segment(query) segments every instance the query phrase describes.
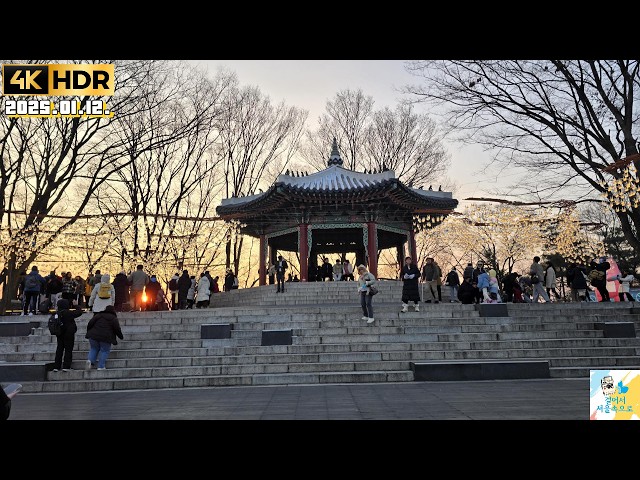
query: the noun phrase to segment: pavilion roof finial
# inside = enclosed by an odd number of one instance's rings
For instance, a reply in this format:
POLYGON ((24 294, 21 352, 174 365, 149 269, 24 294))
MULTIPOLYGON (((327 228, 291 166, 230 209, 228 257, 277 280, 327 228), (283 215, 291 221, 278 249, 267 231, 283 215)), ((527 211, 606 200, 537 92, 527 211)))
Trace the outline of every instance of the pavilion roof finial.
POLYGON ((332 149, 328 162, 328 166, 337 165, 342 166, 343 164, 343 160, 342 160, 338 150, 337 141, 335 137, 333 139, 332 149))

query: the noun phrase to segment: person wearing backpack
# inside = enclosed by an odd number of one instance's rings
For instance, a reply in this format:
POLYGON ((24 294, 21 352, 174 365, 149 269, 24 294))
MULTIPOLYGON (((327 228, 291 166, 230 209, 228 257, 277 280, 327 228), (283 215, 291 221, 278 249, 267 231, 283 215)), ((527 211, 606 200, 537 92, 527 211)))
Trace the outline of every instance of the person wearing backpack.
POLYGON ((78 307, 74 310, 70 310, 70 302, 66 299, 59 299, 57 303, 57 310, 55 314, 61 321, 61 328, 60 333, 56 335, 57 345, 54 362, 53 371, 57 372, 61 369, 65 372, 71 370, 72 358, 75 340, 75 335, 78 329, 75 319, 81 316, 84 312, 78 307))
POLYGON ((36 314, 37 310, 40 293, 45 284, 44 278, 39 274, 37 266, 33 266, 30 273, 25 276, 24 285, 24 303, 22 316, 28 315, 31 316, 36 314))
POLYGON ((115 289, 110 282, 110 276, 107 272, 101 275, 101 282, 96 284, 93 289, 89 300, 88 305, 92 312, 96 313, 99 312, 104 311, 107 306, 114 306, 115 302, 115 289))

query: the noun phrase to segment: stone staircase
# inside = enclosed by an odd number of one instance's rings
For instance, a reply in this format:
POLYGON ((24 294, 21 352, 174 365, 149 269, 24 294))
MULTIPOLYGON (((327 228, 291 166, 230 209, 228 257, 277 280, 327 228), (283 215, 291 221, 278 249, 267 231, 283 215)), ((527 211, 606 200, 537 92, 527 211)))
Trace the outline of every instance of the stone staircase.
POLYGON ((216 294, 209 308, 178 311, 122 313, 119 317, 125 338, 112 348, 105 371, 83 371, 89 344, 84 337, 90 313, 79 318, 72 372, 44 372, 44 365, 53 362, 56 343, 46 328, 46 316, 2 318, 4 322, 28 318, 33 326, 29 335, 0 336, 0 381, 5 382, 1 372, 28 366, 43 367, 42 379, 10 378, 23 383, 23 392, 64 392, 255 385, 397 382, 415 382, 413 365, 422 362, 442 363, 534 360, 548 362, 550 376, 560 378, 588 378, 590 369, 640 369, 640 338, 634 337, 610 338, 601 324, 612 322, 640 328, 640 310, 621 303, 598 303, 506 304, 508 316, 488 316, 473 305, 450 304, 443 286, 443 302, 438 304, 420 303, 420 312, 399 313, 402 283, 394 281, 380 281, 380 292, 374 299, 375 324, 368 325, 363 321, 355 282, 288 283, 284 293, 276 293, 273 285, 216 294), (265 344, 265 332, 287 333, 290 341, 279 344, 265 344), (206 338, 205 327, 226 327, 229 335, 222 338, 206 338))

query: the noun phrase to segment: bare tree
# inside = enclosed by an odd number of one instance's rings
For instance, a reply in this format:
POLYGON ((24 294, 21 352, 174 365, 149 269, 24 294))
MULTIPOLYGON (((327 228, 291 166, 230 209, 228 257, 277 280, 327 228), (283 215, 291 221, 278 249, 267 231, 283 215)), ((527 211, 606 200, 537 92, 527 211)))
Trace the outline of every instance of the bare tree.
POLYGON ((343 90, 327 103, 327 112, 320 117, 317 129, 307 131, 305 144, 300 152, 310 165, 318 170, 326 168, 327 150, 335 137, 343 162, 343 166, 348 169, 370 171, 394 170, 397 177, 411 186, 421 186, 438 181, 450 187, 452 183, 444 177, 450 163, 450 157, 443 146, 442 138, 435 123, 427 115, 416 113, 410 103, 400 103, 393 109, 386 107, 375 111, 373 97, 364 95, 361 90, 343 90))
POLYGON ((400 104, 393 110, 387 107, 373 113, 371 117, 371 122, 368 126, 365 144, 365 149, 368 155, 368 166, 378 171, 388 168, 394 170, 397 177, 409 184, 418 186, 428 182, 433 182, 444 175, 449 165, 449 156, 445 149, 438 134, 435 122, 426 115, 414 113, 412 104, 400 104))
MULTIPOLYGON (((18 272, 24 270, 64 231, 76 222, 83 213, 90 212, 98 189, 146 152, 174 142, 178 138, 183 138, 191 125, 184 121, 179 128, 158 128, 153 114, 165 107, 165 102, 171 100, 171 90, 166 86, 174 83, 178 62, 154 61, 116 61, 115 96, 103 98, 115 115, 103 118, 84 117, 70 118, 1 118, 0 123, 0 170, 1 176, 0 221, 3 231, 3 255, 8 277, 4 287, 0 313, 4 313, 16 289, 18 272)), ((96 63, 111 63, 105 60, 96 63)))
MULTIPOLYGON (((220 141, 218 153, 224 164, 225 193, 227 198, 251 195, 257 193, 259 187, 269 185, 276 178, 265 175, 269 166, 277 162, 280 169, 286 165, 296 151, 307 115, 306 111, 293 107, 287 107, 283 102, 274 106, 268 97, 263 95, 258 88, 234 85, 224 94, 222 115, 217 125, 220 132, 220 141)), ((226 249, 226 268, 230 268, 233 261, 234 273, 238 272, 243 240, 238 223, 230 223, 228 227, 226 249)))
POLYGON ((327 148, 332 144, 333 138, 336 138, 337 142, 345 168, 353 170, 361 169, 368 165, 364 157, 364 146, 371 114, 373 110, 374 101, 372 96, 365 96, 362 90, 347 90, 340 91, 331 99, 326 101, 326 112, 318 120, 318 128, 314 131, 308 131, 306 135, 307 143, 304 153, 310 164, 320 170, 326 167, 327 148))
MULTIPOLYGON (((630 158, 637 169, 640 162, 638 134, 640 128, 637 105, 640 77, 638 60, 598 60, 472 61, 456 60, 452 61, 416 61, 407 63, 408 71, 424 79, 422 84, 404 88, 418 101, 428 102, 441 112, 447 128, 463 141, 479 143, 497 152, 496 159, 500 164, 525 168, 529 175, 511 190, 512 195, 528 195, 540 199, 572 199, 595 198, 598 193, 610 196, 609 179, 622 179, 624 172, 622 159, 630 158)), ((616 211, 626 238, 636 251, 640 251, 638 228, 640 224, 640 207, 632 205, 628 208, 621 208, 616 211)))
POLYGON ((108 182, 98 202, 102 212, 113 216, 119 211, 130 212, 130 217, 119 237, 120 248, 125 252, 123 261, 130 270, 137 263, 143 264, 148 271, 155 273, 160 281, 166 281, 184 263, 184 240, 196 243, 202 248, 198 234, 203 222, 200 218, 213 215, 212 199, 216 198, 223 184, 222 176, 218 175, 220 159, 215 152, 220 133, 215 126, 221 111, 221 97, 235 79, 233 75, 219 74, 212 82, 195 69, 189 68, 184 72, 177 68, 174 82, 167 82, 167 94, 163 105, 150 116, 140 115, 131 125, 129 150, 134 158, 118 175, 116 180, 108 182), (137 123, 149 123, 149 129, 156 129, 158 137, 164 131, 176 131, 175 141, 147 148, 146 141, 137 137, 137 123), (190 230, 184 223, 189 211, 193 211, 190 230))

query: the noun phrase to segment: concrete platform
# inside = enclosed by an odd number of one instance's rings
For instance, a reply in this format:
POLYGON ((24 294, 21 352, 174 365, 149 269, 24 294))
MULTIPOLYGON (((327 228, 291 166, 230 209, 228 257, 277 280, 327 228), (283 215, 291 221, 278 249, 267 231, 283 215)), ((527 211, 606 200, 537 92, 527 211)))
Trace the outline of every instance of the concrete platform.
POLYGON ((13 399, 10 420, 276 420, 589 420, 589 378, 575 379, 550 379, 362 384, 351 385, 343 384, 249 387, 225 387, 102 392, 34 394, 20 393, 13 399))

